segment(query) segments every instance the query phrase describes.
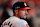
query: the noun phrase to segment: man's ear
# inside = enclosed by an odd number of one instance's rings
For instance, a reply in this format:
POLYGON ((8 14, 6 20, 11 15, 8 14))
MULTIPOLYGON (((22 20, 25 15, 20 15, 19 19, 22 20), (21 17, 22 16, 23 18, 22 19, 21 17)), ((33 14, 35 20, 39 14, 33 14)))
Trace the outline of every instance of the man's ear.
POLYGON ((18 14, 18 10, 14 10, 15 14, 18 14))

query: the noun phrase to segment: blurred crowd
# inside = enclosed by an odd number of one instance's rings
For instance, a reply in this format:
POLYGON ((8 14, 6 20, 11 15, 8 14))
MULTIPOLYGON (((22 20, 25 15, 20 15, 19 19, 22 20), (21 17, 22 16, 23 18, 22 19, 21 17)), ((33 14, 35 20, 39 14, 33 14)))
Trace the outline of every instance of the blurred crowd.
POLYGON ((15 14, 13 13, 13 10, 12 7, 14 3, 16 3, 16 2, 25 2, 26 4, 29 5, 30 8, 32 8, 32 10, 30 10, 29 14, 32 16, 33 16, 33 19, 32 19, 34 24, 34 26, 39 26, 40 27, 40 23, 36 22, 40 20, 40 0, 0 0, 0 26, 4 21, 15 14), (39 25, 36 25, 38 23, 39 25), (36 17, 36 16, 38 16, 36 17), (37 14, 37 15, 36 15, 37 14), (39 18, 39 19, 38 18, 39 18))

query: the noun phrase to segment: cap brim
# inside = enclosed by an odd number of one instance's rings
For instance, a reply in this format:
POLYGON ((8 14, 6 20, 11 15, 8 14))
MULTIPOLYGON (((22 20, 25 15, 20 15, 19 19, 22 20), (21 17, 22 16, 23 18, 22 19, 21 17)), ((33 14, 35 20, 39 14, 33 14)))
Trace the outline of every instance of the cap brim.
POLYGON ((23 7, 25 8, 20 8, 20 10, 24 10, 31 9, 30 7, 23 7))

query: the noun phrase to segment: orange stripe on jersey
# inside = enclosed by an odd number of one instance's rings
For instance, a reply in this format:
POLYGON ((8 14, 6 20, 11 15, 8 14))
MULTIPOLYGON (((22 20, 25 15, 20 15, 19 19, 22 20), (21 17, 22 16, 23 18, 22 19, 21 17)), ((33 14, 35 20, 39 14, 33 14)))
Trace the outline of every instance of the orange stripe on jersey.
POLYGON ((26 27, 28 27, 28 24, 26 24, 26 27))

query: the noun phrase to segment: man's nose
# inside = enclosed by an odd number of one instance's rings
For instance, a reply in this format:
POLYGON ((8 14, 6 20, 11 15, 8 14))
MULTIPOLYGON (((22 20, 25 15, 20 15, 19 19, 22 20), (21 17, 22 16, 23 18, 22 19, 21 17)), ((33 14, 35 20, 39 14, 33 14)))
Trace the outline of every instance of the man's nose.
POLYGON ((27 10, 26 12, 25 10, 25 14, 28 14, 27 10))

